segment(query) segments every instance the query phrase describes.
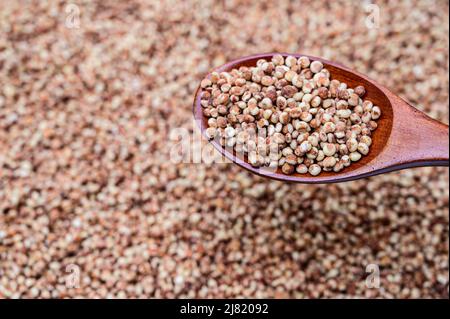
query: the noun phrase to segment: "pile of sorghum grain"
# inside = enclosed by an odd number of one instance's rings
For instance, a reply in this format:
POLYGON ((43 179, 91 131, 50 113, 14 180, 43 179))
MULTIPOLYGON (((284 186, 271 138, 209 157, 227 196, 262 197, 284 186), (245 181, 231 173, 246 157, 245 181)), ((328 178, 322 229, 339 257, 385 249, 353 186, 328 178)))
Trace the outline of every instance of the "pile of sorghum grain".
POLYGON ((171 163, 169 134, 178 126, 192 131, 192 97, 205 73, 236 57, 258 52, 304 52, 348 65, 376 79, 434 118, 448 123, 448 33, 448 1, 375 1, 382 13, 380 28, 366 29, 367 12, 360 1, 308 1, 308 10, 299 10, 299 1, 200 0, 181 1, 117 0, 73 1, 81 10, 80 28, 70 29, 65 26, 67 0, 45 1, 0 1, 0 298, 400 298, 448 298, 449 276, 449 169, 440 167, 417 168, 345 183, 309 185, 288 184, 257 176, 232 164, 171 163), (380 289, 366 286, 366 265, 380 266, 380 289), (80 283, 74 287, 69 277, 75 266, 79 267, 80 283))
POLYGON ((339 172, 368 154, 372 142, 371 134, 377 127, 377 121, 381 114, 380 108, 368 100, 363 100, 366 91, 363 85, 350 89, 347 84, 331 78, 329 70, 319 61, 312 61, 307 57, 284 56, 277 54, 269 61, 260 58, 254 67, 242 67, 226 72, 214 72, 201 82, 202 93, 201 100, 204 115, 208 117, 208 127, 205 132, 210 139, 218 138, 222 146, 233 147, 238 153, 248 155, 248 161, 254 167, 267 166, 274 168, 279 167, 284 174, 295 173, 317 175, 324 171, 339 172))

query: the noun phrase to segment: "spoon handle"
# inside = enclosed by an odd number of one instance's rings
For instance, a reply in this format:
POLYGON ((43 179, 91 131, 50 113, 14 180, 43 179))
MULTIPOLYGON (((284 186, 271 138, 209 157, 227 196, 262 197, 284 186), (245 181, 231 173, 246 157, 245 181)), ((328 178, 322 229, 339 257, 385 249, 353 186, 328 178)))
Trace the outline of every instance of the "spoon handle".
POLYGON ((402 100, 394 106, 394 124, 392 132, 392 136, 384 154, 387 155, 386 162, 390 166, 395 166, 395 169, 423 166, 449 166, 449 126, 431 118, 402 100))
POLYGON ((411 129, 416 131, 416 138, 418 142, 415 161, 416 160, 422 161, 425 166, 449 166, 449 126, 442 123, 427 116, 422 113, 422 119, 416 123, 411 123, 411 129))

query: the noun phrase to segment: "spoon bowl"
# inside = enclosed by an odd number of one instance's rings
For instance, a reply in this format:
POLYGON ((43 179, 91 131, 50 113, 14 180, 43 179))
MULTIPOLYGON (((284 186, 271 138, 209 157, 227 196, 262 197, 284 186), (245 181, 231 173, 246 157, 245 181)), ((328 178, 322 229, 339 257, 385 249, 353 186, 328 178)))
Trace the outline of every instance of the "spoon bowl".
MULTIPOLYGON (((372 142, 369 153, 339 172, 322 172, 316 176, 296 173, 289 175, 282 173, 280 168, 273 170, 262 167, 255 167, 248 163, 247 157, 225 148, 216 140, 211 141, 215 148, 224 156, 238 165, 256 174, 283 181, 303 183, 326 183, 343 182, 406 168, 422 166, 449 166, 449 135, 448 126, 430 118, 410 105, 402 99, 366 76, 339 64, 316 57, 299 54, 285 54, 284 57, 291 56, 299 57, 306 56, 312 61, 321 61, 330 72, 331 78, 347 83, 350 88, 362 85, 367 89, 364 98, 371 101, 381 109, 381 116, 377 121, 378 127, 372 134, 372 142)), ((255 66, 259 59, 271 60, 272 56, 280 53, 268 53, 239 58, 223 65, 211 71, 207 77, 213 72, 224 72, 244 66, 250 67, 255 66)), ((203 109, 200 103, 201 99, 201 87, 199 86, 195 96, 193 111, 196 122, 202 133, 206 137, 205 131, 208 127, 207 117, 203 115, 203 109)))

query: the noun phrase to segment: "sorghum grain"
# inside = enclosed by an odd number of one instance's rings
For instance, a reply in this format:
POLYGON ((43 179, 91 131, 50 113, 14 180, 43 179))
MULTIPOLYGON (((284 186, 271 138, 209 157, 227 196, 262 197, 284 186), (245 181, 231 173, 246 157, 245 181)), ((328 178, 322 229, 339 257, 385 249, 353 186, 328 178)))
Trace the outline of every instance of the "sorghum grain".
MULTIPOLYGON (((365 88, 360 85, 354 89, 348 88, 347 84, 330 78, 331 74, 320 61, 312 61, 307 57, 301 57, 297 59, 293 56, 274 55, 270 61, 259 59, 254 67, 243 67, 219 74, 215 73, 213 77, 202 80, 201 87, 207 93, 212 92, 211 96, 206 95, 205 100, 210 103, 202 103, 205 115, 217 119, 209 124, 212 129, 206 132, 209 138, 232 139, 227 145, 234 145, 241 150, 247 151, 250 164, 254 166, 273 165, 272 158, 279 158, 278 164, 284 174, 291 174, 295 172, 302 174, 308 172, 312 175, 319 175, 321 170, 339 172, 352 162, 360 159, 362 155, 367 155, 372 141, 369 136, 377 126, 375 121, 381 117, 381 110, 370 101, 364 100, 365 88), (253 148, 248 146, 249 142, 241 138, 235 139, 233 135, 253 129, 245 124, 256 122, 257 135, 265 135, 255 141, 257 145, 254 149, 254 154, 248 154, 253 148), (238 121, 231 121, 224 116, 232 112, 238 121), (278 148, 265 147, 274 142, 278 148), (365 127, 358 127, 362 122, 365 127), (248 71, 252 76, 247 76, 248 71)), ((255 135, 248 133, 247 138, 255 135)))

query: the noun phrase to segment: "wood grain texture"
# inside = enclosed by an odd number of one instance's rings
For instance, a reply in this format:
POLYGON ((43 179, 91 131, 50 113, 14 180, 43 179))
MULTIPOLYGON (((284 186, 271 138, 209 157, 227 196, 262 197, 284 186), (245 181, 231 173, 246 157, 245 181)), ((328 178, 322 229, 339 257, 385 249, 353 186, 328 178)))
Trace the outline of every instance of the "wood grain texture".
MULTIPOLYGON (((276 172, 251 166, 248 162, 246 156, 237 155, 231 150, 223 148, 217 141, 211 141, 215 148, 223 155, 240 166, 258 175, 289 182, 310 183, 331 183, 348 181, 407 168, 422 166, 449 166, 449 127, 429 117, 416 109, 381 85, 361 74, 336 63, 317 57, 299 54, 280 53, 284 56, 292 55, 296 57, 307 56, 312 60, 320 60, 331 73, 331 78, 346 82, 349 87, 364 85, 367 93, 364 98, 370 100, 381 108, 382 116, 377 120, 378 128, 372 133, 372 143, 369 154, 338 173, 332 172, 323 172, 317 176, 295 173, 291 175, 284 175, 279 168, 276 172)), ((270 60, 273 55, 278 53, 269 53, 244 57, 230 62, 211 71, 221 72, 244 66, 255 66, 258 59, 270 60)), ((205 131, 208 126, 207 119, 203 114, 200 99, 201 88, 198 87, 194 100, 193 111, 196 122, 206 139, 205 131)))

